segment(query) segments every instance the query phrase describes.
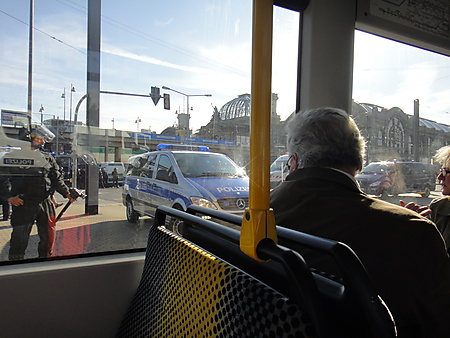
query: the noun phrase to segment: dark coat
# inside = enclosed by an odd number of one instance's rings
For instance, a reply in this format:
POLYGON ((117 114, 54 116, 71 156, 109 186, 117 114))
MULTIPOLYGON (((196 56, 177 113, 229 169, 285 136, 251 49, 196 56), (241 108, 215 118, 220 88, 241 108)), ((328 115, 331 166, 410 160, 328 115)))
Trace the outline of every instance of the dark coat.
MULTIPOLYGON (((374 286, 389 308, 393 315, 400 336, 413 337, 447 337, 450 330, 450 260, 447 255, 444 242, 435 225, 427 219, 408 209, 369 197, 360 190, 356 182, 341 172, 326 168, 305 168, 291 172, 285 181, 272 191, 271 202, 277 224, 318 236, 343 242, 351 247, 360 258, 373 282, 374 286)), ((333 273, 334 268, 328 257, 322 257, 307 251, 302 252, 311 267, 333 273)))
POLYGON ((447 196, 435 199, 431 202, 429 208, 433 211, 430 215, 430 219, 434 222, 441 233, 446 243, 447 249, 450 249, 450 198, 447 196))

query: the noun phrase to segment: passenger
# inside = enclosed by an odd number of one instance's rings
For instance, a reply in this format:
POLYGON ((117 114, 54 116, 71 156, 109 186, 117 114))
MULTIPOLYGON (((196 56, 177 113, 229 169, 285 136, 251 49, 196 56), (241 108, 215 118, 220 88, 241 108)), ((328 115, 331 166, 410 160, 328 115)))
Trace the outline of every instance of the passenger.
POLYGON ((11 224, 12 230, 9 253, 9 260, 14 260, 23 259, 27 248, 32 227, 35 221, 37 226, 39 238, 38 251, 39 257, 46 257, 51 256, 55 235, 55 207, 51 199, 52 194, 56 191, 73 202, 75 199, 71 197, 69 189, 65 184, 59 170, 57 163, 51 154, 40 149, 45 143, 51 141, 54 136, 47 128, 40 126, 31 133, 31 148, 35 151, 40 151, 42 156, 46 161, 47 165, 37 171, 32 168, 24 168, 23 175, 12 175, 6 178, 2 179, 2 194, 12 206, 11 224))
POLYGON ((413 202, 406 204, 404 201, 400 200, 400 205, 420 213, 423 216, 427 216, 434 222, 441 233, 445 241, 448 250, 450 250, 450 174, 450 146, 446 146, 437 150, 436 154, 434 157, 435 161, 443 165, 437 177, 442 187, 442 194, 443 196, 432 200, 429 206, 421 206, 413 202))
POLYGON ((380 186, 380 197, 384 197, 388 195, 388 192, 392 190, 397 182, 397 172, 396 165, 395 162, 393 166, 386 166, 385 173, 385 174, 381 181, 380 186))
MULTIPOLYGON (((344 111, 333 108, 321 108, 313 110, 299 112, 288 119, 287 149, 290 155, 288 162, 290 172, 285 181, 271 192, 271 203, 277 224, 286 227, 347 244, 355 251, 364 265, 378 293, 388 306, 396 323, 399 337, 448 337, 450 330, 450 263, 443 240, 435 226, 431 221, 410 210, 368 196, 360 190, 354 178, 355 174, 362 169, 365 150, 364 140, 354 120, 344 111)), ((334 267, 331 258, 305 251, 301 252, 310 266, 326 272, 333 271, 334 267)))

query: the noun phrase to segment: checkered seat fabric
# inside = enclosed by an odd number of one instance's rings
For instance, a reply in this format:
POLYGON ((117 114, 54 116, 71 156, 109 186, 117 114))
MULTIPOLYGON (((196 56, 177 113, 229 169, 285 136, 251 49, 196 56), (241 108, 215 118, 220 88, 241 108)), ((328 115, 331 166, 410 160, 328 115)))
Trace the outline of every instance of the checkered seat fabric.
POLYGON ((118 337, 303 337, 315 337, 315 330, 307 314, 285 297, 265 284, 192 243, 160 227, 152 227, 150 231, 143 275, 138 289, 118 332, 118 337))

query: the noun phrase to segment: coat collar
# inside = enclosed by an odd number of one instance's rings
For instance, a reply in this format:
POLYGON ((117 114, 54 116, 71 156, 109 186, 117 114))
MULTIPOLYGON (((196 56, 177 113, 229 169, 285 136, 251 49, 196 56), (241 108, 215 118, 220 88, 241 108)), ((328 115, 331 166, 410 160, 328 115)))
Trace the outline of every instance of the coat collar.
POLYGON ((305 180, 320 180, 329 184, 337 184, 342 185, 349 189, 356 190, 361 193, 359 186, 354 177, 340 170, 335 169, 331 168, 317 167, 310 167, 306 168, 301 168, 296 170, 292 172, 286 177, 286 181, 305 180))
POLYGON ((441 215, 450 216, 450 204, 449 202, 450 198, 449 196, 445 196, 433 200, 431 203, 432 208, 434 209, 436 213, 441 215))

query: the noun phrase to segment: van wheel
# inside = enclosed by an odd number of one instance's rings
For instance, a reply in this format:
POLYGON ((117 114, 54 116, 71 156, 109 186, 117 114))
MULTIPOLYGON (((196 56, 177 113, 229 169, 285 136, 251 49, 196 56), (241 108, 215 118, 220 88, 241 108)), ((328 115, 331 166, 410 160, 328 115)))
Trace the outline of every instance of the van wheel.
POLYGON ((429 187, 426 187, 424 193, 421 194, 421 196, 426 198, 429 197, 430 193, 431 192, 429 187))
POLYGON ((137 223, 139 216, 139 214, 134 210, 132 202, 130 198, 127 198, 126 203, 126 215, 128 222, 133 223, 137 223))
MULTIPOLYGON (((178 235, 183 236, 182 231, 182 227, 183 221, 182 221, 179 219, 174 217, 170 217, 166 225, 166 228, 171 231, 178 235)), ((179 210, 183 211, 184 210, 181 206, 177 204, 178 205, 174 205, 173 208, 179 210)))

